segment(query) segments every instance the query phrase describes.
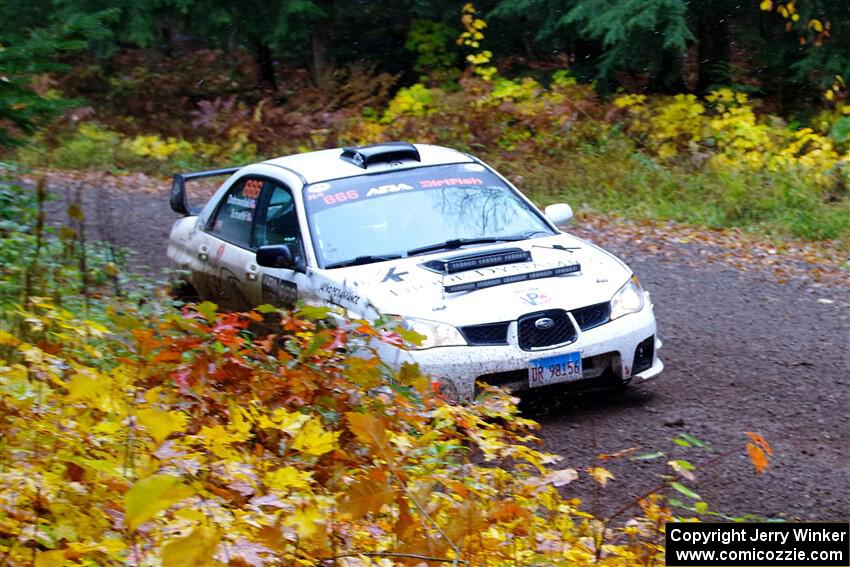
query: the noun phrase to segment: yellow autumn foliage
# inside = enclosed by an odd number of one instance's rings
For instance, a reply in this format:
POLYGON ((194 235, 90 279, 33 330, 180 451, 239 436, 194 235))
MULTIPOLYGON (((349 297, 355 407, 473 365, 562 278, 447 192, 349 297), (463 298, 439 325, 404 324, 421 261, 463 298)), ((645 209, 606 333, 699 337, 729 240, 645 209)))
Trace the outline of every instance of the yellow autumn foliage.
MULTIPOLYGON (((778 119, 757 114, 754 105, 746 94, 725 88, 711 93, 701 100, 693 95, 678 95, 647 100, 643 95, 628 94, 615 98, 614 105, 626 113, 627 133, 643 141, 645 147, 664 160, 678 160, 703 157, 710 166, 720 170, 766 170, 774 172, 797 170, 806 175, 817 185, 824 185, 834 182, 834 175, 850 161, 850 148, 840 151, 835 142, 826 134, 809 127, 791 129, 778 119)), ((826 132, 841 113, 821 116, 820 126, 826 132)))
MULTIPOLYGON (((582 475, 574 469, 550 469, 560 458, 533 448, 535 423, 519 416, 513 399, 500 390, 487 390, 470 405, 453 405, 439 397, 429 380, 415 372, 386 375, 371 387, 359 386, 364 360, 350 364, 334 345, 338 332, 308 317, 285 316, 268 337, 247 330, 261 315, 218 314, 211 303, 181 313, 160 311, 148 318, 125 308, 107 326, 79 319, 45 301, 29 307, 23 337, 2 336, 0 407, 4 416, 0 449, 0 554, 15 565, 83 565, 127 563, 170 566, 243 564, 314 565, 334 558, 376 554, 374 565, 406 564, 405 553, 477 567, 526 564, 626 566, 662 558, 663 524, 672 515, 656 495, 641 500, 631 521, 608 524, 581 510, 579 500, 562 498, 557 489, 582 475), (97 349, 99 357, 88 356, 86 346, 97 349)), ((385 334, 363 322, 358 331, 365 336, 346 338, 350 350, 367 348, 367 337, 385 334)), ((613 478, 605 468, 591 467, 586 475, 603 486, 613 478)))

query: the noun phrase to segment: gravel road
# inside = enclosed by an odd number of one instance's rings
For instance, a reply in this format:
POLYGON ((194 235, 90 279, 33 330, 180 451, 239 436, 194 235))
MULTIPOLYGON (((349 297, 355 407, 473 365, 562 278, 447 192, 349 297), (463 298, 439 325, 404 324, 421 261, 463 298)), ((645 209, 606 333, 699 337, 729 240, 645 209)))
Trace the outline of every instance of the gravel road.
MULTIPOLYGON (((695 463, 747 442, 746 431, 760 432, 776 450, 767 473, 757 476, 743 451, 699 471, 694 488, 713 510, 736 516, 745 514, 801 520, 850 521, 850 287, 844 284, 818 285, 798 279, 779 284, 769 272, 740 270, 705 262, 705 250, 698 243, 678 245, 674 256, 645 248, 634 240, 613 242, 603 229, 577 226, 575 232, 605 245, 629 263, 653 295, 666 370, 657 380, 619 392, 555 397, 526 396, 522 403, 527 415, 539 421, 546 449, 564 456, 563 465, 581 469, 601 463, 596 455, 637 447, 641 453, 663 451, 669 456, 654 461, 610 460, 604 463, 616 477, 601 489, 582 479, 564 488, 565 495, 582 495, 586 509, 607 516, 657 484, 669 458, 685 458, 695 463), (710 443, 714 451, 676 446, 670 438, 684 432, 710 443)), ((95 176, 81 183, 88 239, 105 239, 136 252, 133 269, 155 277, 166 266, 165 249, 170 226, 177 216, 169 210, 166 182, 137 176, 130 181, 95 176)), ((70 192, 62 180, 50 182, 59 199, 47 204, 51 222, 62 224, 70 192)))

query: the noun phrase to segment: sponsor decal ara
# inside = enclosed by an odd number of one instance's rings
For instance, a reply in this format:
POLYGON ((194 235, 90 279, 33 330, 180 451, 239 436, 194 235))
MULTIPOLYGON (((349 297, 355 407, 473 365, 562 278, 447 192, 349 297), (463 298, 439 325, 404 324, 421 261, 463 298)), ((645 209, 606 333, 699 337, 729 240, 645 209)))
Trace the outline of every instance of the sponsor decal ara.
POLYGON ((367 191, 366 196, 370 197, 403 191, 408 191, 413 189, 413 187, 404 183, 399 183, 397 184, 389 184, 371 188, 367 191))

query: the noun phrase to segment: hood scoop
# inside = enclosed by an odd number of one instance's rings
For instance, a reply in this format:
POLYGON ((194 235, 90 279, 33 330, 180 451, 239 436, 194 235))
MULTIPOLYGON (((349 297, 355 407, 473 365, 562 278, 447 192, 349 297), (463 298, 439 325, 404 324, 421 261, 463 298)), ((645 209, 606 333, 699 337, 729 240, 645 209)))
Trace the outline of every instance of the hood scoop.
POLYGON ((510 248, 501 250, 455 256, 450 258, 433 260, 420 264, 421 267, 440 274, 448 275, 470 270, 485 268, 510 264, 532 262, 532 257, 529 251, 518 248, 510 248))

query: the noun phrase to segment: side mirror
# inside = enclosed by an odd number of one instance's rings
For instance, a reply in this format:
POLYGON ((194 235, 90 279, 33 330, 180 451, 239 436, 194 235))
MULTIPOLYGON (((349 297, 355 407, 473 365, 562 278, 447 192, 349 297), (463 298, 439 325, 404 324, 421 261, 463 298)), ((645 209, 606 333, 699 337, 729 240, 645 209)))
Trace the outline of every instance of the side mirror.
POLYGON ((287 269, 303 272, 307 269, 301 257, 295 257, 289 245, 268 245, 257 248, 256 259, 258 265, 265 267, 287 269))
POLYGON ((186 191, 186 184, 184 176, 180 174, 174 174, 172 181, 172 186, 170 198, 170 205, 173 211, 184 216, 189 216, 193 214, 189 206, 186 191))
POLYGON ((563 203, 557 203, 545 207, 544 212, 545 216, 554 224, 559 228, 566 228, 569 224, 573 217, 573 211, 569 204, 563 203))

